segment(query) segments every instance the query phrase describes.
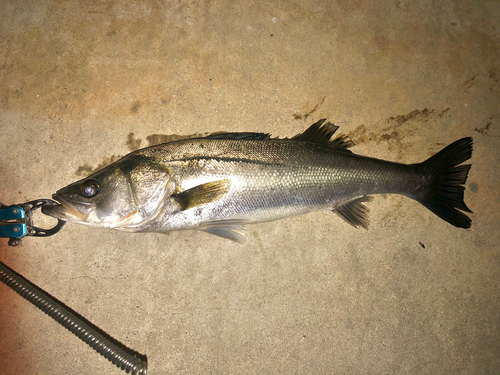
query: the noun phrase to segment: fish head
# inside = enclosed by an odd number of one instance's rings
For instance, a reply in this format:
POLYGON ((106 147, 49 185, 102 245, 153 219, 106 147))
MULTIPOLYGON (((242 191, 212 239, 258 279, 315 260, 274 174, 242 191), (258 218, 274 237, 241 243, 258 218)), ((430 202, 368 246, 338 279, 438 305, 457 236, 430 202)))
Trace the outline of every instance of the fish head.
POLYGON ((57 191, 52 198, 61 204, 43 207, 43 213, 61 220, 98 227, 113 228, 132 231, 151 219, 158 214, 166 198, 173 192, 174 186, 170 181, 171 173, 169 169, 161 166, 150 160, 133 157, 125 157, 117 162, 86 178, 73 183, 57 191))

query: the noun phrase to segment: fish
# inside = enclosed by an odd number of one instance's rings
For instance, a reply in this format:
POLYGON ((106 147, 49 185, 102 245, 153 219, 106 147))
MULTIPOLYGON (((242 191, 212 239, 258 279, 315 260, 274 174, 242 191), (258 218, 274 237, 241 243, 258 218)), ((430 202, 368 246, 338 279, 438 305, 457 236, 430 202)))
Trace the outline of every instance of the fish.
POLYGON ((292 138, 272 138, 270 134, 248 132, 215 134, 200 138, 184 139, 140 149, 127 155, 88 177, 73 183, 57 191, 52 197, 60 204, 43 207, 43 213, 64 221, 130 232, 160 232, 196 229, 241 243, 245 242, 244 229, 247 224, 267 222, 320 210, 332 211, 354 227, 367 229, 369 224, 367 203, 377 194, 398 194, 414 199, 445 221, 458 228, 471 228, 471 218, 464 213, 473 213, 464 202, 465 183, 472 164, 461 164, 471 158, 473 139, 469 137, 459 139, 421 163, 403 164, 355 154, 351 149, 355 143, 345 135, 333 137, 339 127, 323 118, 292 138))

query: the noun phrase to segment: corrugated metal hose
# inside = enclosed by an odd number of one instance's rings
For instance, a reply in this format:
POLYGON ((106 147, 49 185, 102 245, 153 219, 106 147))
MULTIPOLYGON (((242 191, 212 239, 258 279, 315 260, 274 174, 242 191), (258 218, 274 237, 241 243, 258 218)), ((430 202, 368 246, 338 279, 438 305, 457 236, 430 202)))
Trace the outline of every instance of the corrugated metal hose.
POLYGON ((121 369, 133 375, 145 375, 147 372, 147 357, 130 349, 94 325, 86 319, 11 269, 0 261, 0 280, 9 287, 55 320, 74 334, 100 354, 121 369))

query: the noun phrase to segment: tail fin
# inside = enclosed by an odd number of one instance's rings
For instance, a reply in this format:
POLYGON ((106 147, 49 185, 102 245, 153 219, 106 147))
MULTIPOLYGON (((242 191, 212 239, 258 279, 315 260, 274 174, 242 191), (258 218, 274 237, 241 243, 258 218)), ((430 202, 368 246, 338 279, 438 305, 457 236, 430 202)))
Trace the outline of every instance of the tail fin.
POLYGON ((456 141, 439 152, 421 164, 425 172, 429 177, 429 182, 425 190, 418 194, 418 201, 444 220, 457 227, 464 228, 470 228, 471 224, 471 219, 461 211, 473 213, 465 204, 464 199, 465 184, 471 165, 458 165, 471 158, 473 138, 467 137, 456 141))

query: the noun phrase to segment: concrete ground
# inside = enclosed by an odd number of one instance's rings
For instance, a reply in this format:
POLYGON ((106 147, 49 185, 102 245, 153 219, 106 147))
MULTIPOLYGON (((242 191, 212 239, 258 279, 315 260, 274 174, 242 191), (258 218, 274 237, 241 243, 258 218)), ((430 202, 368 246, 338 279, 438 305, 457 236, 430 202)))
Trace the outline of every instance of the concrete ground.
MULTIPOLYGON (((500 373, 500 196, 499 192, 500 116, 500 8, 497 1, 285 1, 253 2, 193 1, 158 2, 125 0, 104 2, 72 1, 3 1, 0 7, 0 201, 11 204, 48 196, 117 156, 162 140, 167 136, 222 131, 256 131, 291 137, 322 117, 333 121, 356 142, 355 153, 409 163, 420 162, 458 138, 474 136, 474 152, 464 200, 474 212, 471 230, 455 229, 415 202, 400 196, 377 197, 370 205, 370 231, 356 230, 328 211, 247 227, 248 242, 241 246, 202 232, 176 232, 168 235, 122 233, 69 224, 53 238, 26 238, 19 248, 8 247, 6 239, 0 242, 0 260, 71 307, 129 347, 149 357, 149 374, 292 374, 487 374, 500 373)), ((120 370, 4 285, 0 285, 0 374, 122 374, 120 370)), ((39 223, 53 223, 38 215, 39 223)))

